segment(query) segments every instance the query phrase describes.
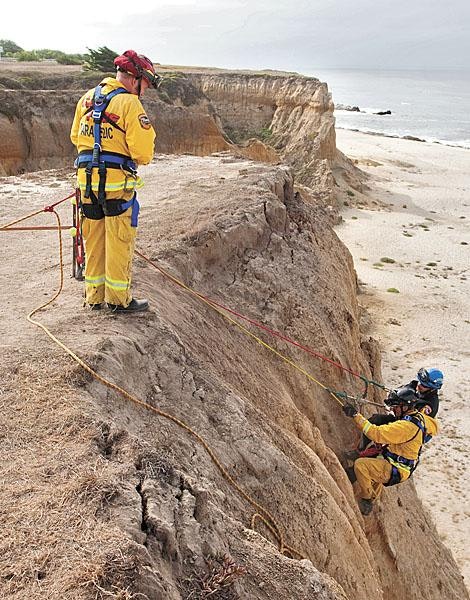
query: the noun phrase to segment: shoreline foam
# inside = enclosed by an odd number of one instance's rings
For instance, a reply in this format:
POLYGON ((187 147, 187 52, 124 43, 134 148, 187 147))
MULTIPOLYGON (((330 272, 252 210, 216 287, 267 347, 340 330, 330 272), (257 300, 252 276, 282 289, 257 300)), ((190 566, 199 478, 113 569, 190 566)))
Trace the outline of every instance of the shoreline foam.
POLYGON ((400 139, 430 144, 436 144, 449 147, 470 150, 470 140, 456 140, 456 141, 436 139, 437 138, 428 138, 416 136, 410 134, 402 135, 383 132, 366 128, 349 127, 335 125, 336 130, 342 130, 355 132, 373 136, 378 136, 387 138, 400 139))

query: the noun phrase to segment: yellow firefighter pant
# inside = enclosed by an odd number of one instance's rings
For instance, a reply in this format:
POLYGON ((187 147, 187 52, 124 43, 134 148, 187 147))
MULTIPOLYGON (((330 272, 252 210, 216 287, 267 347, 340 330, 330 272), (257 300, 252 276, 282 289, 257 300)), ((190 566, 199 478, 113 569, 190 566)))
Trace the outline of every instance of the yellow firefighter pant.
MULTIPOLYGON (((355 461, 354 465, 354 469, 361 491, 361 498, 373 500, 379 497, 383 489, 383 484, 387 483, 390 479, 392 470, 392 466, 388 461, 381 457, 377 458, 360 458, 355 461)), ((409 472, 400 469, 401 481, 403 481, 409 477, 409 472)))
POLYGON ((86 300, 87 304, 96 304, 106 302, 127 307, 133 298, 130 291, 132 263, 137 228, 131 226, 131 218, 132 208, 130 208, 120 216, 107 217, 97 220, 82 217, 82 230, 85 243, 86 263, 85 270, 86 300))

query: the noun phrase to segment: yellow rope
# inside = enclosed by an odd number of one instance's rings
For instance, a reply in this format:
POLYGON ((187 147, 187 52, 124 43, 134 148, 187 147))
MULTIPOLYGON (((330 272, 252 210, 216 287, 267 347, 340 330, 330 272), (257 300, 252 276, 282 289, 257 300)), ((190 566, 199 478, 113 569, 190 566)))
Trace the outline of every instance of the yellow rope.
POLYGON ((144 401, 137 398, 121 387, 111 382, 97 373, 60 340, 56 338, 48 328, 33 318, 36 313, 50 305, 60 294, 63 288, 63 252, 60 217, 56 211, 52 210, 57 220, 60 261, 60 282, 59 289, 53 297, 42 305, 32 310, 27 317, 28 321, 42 329, 51 340, 61 348, 86 371, 95 378, 109 388, 114 390, 132 402, 154 413, 171 421, 192 435, 204 448, 222 475, 245 500, 258 511, 252 520, 253 526, 257 519, 261 520, 277 540, 280 553, 293 557, 306 558, 303 554, 284 543, 284 535, 276 520, 271 513, 246 493, 227 471, 207 442, 194 430, 183 421, 166 412, 156 408, 144 401))
POLYGON ((292 366, 312 381, 328 392, 342 407, 344 403, 326 386, 316 379, 309 373, 301 367, 294 361, 284 355, 243 326, 218 307, 211 303, 210 301, 162 268, 156 265, 142 253, 136 250, 135 253, 158 270, 165 276, 209 306, 228 321, 237 327, 246 334, 254 339, 261 345, 268 349, 288 364, 292 366))
MULTIPOLYGON (((196 432, 184 422, 170 414, 160 410, 145 402, 135 397, 124 389, 101 376, 51 333, 49 329, 33 318, 36 313, 44 309, 58 298, 63 288, 63 252, 60 217, 53 208, 47 212, 54 212, 57 221, 57 225, 60 261, 60 282, 59 289, 50 300, 30 312, 27 317, 28 321, 42 329, 50 339, 60 347, 86 371, 106 386, 114 390, 129 400, 146 409, 173 422, 193 436, 204 448, 225 479, 236 489, 241 496, 259 512, 254 514, 251 521, 251 525, 254 530, 257 520, 261 520, 278 542, 280 552, 290 556, 304 558, 301 553, 284 543, 283 533, 272 514, 249 496, 229 474, 205 440, 196 432)), ((342 406, 343 402, 329 389, 294 361, 284 355, 250 331, 209 300, 157 265, 137 250, 136 252, 141 258, 158 270, 166 277, 207 305, 229 322, 234 325, 261 345, 272 352, 288 364, 325 390, 342 406)), ((41 209, 9 223, 0 228, 5 229, 39 214, 45 211, 41 209)))

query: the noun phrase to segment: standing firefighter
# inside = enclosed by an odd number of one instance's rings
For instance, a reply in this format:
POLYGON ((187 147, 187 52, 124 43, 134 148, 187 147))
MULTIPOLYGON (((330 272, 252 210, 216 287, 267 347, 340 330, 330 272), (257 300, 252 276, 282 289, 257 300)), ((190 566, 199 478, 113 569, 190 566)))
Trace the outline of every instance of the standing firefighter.
MULTIPOLYGON (((358 481, 361 491, 359 504, 362 514, 367 515, 372 511, 374 499, 378 498, 384 486, 391 486, 406 481, 417 467, 422 447, 426 443, 439 431, 436 419, 432 416, 434 403, 423 402, 421 393, 411 386, 405 386, 389 393, 385 403, 393 412, 392 422, 376 425, 358 413, 354 406, 347 404, 342 408, 345 414, 354 419, 356 425, 368 439, 382 446, 377 452, 381 452, 375 457, 363 456, 354 461, 354 470, 347 469, 349 478, 358 481)), ((436 369, 421 369, 418 375, 420 381, 427 376, 429 389, 438 389, 442 383, 442 373, 436 369), (432 375, 436 372, 440 373, 440 381, 436 383, 432 379, 432 375)))
POLYGON ((86 286, 86 303, 93 309, 99 309, 105 301, 113 311, 136 312, 148 310, 148 301, 133 299, 131 293, 131 272, 139 209, 136 192, 144 184, 137 174, 137 166, 149 163, 154 155, 155 132, 139 99, 149 86, 156 87, 159 79, 150 60, 132 50, 128 50, 114 60, 117 70, 116 78, 107 77, 95 88, 87 92, 78 102, 71 131, 71 139, 79 153, 76 161, 78 186, 81 194, 82 228, 86 252, 85 280, 86 286))

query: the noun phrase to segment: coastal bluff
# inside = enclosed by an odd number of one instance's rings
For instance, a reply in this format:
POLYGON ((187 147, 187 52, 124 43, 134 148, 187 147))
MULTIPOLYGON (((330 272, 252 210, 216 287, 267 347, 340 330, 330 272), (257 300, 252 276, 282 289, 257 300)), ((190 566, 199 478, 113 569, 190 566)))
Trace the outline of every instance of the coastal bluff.
MULTIPOLYGON (((57 284, 57 239, 45 231, 25 238, 11 233, 1 252, 0 276, 7 298, 0 308, 6 356, 0 367, 6 434, 0 441, 4 485, 0 491, 5 534, 0 542, 1 596, 17 600, 28 598, 187 600, 210 598, 221 600, 343 600, 468 599, 458 568, 418 498, 412 481, 388 490, 370 518, 359 514, 354 492, 341 466, 342 451, 353 446, 358 435, 331 396, 206 304, 137 257, 133 282, 137 293, 150 299, 151 312, 129 320, 106 312, 80 309, 82 285, 70 279, 54 305, 38 315, 57 337, 76 350, 101 375, 130 391, 137 398, 185 423, 191 431, 120 396, 85 373, 24 318, 57 284), (260 520, 252 522, 254 507, 225 476, 193 431, 197 432, 240 488, 275 519, 285 543, 301 555, 279 553, 279 541, 260 520)), ((172 122, 180 150, 161 155, 141 171, 146 183, 139 196, 142 206, 138 250, 194 290, 300 342, 374 380, 382 380, 378 343, 369 337, 357 298, 358 283, 351 256, 332 229, 326 194, 335 195, 330 176, 316 180, 316 162, 330 169, 335 160, 331 104, 324 84, 308 83, 319 97, 297 112, 322 129, 305 172, 311 178, 308 188, 299 164, 283 164, 283 154, 303 136, 279 98, 266 115, 272 126, 272 146, 280 164, 261 164, 242 155, 244 139, 265 121, 252 119, 243 131, 242 110, 229 116, 235 95, 219 100, 219 83, 196 78, 176 83, 164 98, 148 99, 150 118, 170 119, 159 144, 170 138, 172 122), (229 120, 239 139, 236 146, 225 130, 229 120), (289 127, 273 125, 275 112, 289 127)), ((67 156, 46 155, 33 137, 39 133, 54 140, 70 126, 65 119, 55 133, 49 129, 55 103, 81 94, 79 89, 70 92, 32 91, 16 96, 13 116, 0 123, 28 130, 27 150, 34 146, 38 154, 21 156, 7 168, 32 172, 1 177, 1 223, 14 219, 70 192, 70 174, 62 170, 42 171, 38 165, 61 168, 67 156), (29 99, 32 133, 17 106, 29 99)), ((292 359, 330 388, 360 394, 363 382, 258 330, 258 337, 292 359)), ((264 92, 247 86, 245 93, 256 103, 264 92)), ((295 101, 304 104, 309 94, 298 91, 295 101)), ((1 90, 12 101, 14 92, 1 90)))
MULTIPOLYGON (((326 84, 314 78, 289 73, 263 72, 258 73, 193 70, 189 71, 175 67, 174 78, 168 80, 158 91, 150 90, 145 94, 144 105, 158 133, 156 153, 173 154, 189 153, 202 156, 219 151, 230 150, 249 158, 271 162, 282 162, 293 167, 299 182, 312 187, 329 202, 333 201, 331 192, 333 184, 332 170, 341 158, 336 149, 333 111, 334 106, 326 84)), ((98 79, 94 73, 65 73, 61 75, 38 73, 28 77, 0 70, 0 130, 5 133, 0 140, 0 174, 7 175, 71 164, 75 151, 68 138, 75 103, 86 88, 94 86, 98 79)))

